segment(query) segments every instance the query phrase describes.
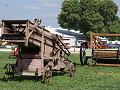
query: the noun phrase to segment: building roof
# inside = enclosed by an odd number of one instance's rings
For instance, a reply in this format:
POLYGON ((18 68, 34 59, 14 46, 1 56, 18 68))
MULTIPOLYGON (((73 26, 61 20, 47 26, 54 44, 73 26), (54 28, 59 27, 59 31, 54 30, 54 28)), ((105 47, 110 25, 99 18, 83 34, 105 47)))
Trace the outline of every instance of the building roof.
POLYGON ((81 33, 70 31, 68 30, 56 29, 56 32, 58 32, 66 35, 78 37, 84 37, 85 39, 85 36, 81 33))
POLYGON ((64 37, 76 37, 81 39, 82 40, 86 40, 86 38, 83 34, 83 33, 78 32, 80 31, 71 30, 60 28, 54 28, 50 26, 46 27, 45 28, 52 33, 54 33, 60 35, 64 35, 64 37))

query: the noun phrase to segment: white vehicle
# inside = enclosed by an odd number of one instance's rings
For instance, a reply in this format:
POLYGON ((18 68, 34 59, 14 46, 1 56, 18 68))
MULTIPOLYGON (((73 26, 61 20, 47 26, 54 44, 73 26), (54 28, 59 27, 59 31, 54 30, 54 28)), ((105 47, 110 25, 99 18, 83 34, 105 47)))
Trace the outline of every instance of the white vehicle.
POLYGON ((80 45, 84 42, 88 42, 85 40, 78 40, 77 42, 77 46, 82 46, 80 45))

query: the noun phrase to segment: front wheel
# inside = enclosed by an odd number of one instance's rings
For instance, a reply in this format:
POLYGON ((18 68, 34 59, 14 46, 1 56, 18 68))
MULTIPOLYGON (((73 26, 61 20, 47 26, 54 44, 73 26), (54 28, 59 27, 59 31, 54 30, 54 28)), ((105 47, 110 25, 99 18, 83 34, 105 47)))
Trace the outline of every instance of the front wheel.
POLYGON ((76 66, 74 62, 72 64, 71 62, 70 69, 70 77, 74 77, 76 74, 76 66))
POLYGON ((44 69, 43 73, 42 78, 43 83, 46 83, 51 81, 52 77, 52 67, 50 66, 46 66, 44 69))

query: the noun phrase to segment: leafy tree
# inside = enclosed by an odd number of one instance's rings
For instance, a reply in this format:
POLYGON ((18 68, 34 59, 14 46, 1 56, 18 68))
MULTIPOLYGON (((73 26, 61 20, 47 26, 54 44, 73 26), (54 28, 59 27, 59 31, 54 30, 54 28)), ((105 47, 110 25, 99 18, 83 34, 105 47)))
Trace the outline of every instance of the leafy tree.
MULTIPOLYGON (((106 31, 107 29, 108 31, 106 32, 110 33, 115 34, 120 34, 120 19, 117 17, 116 16, 117 19, 111 22, 107 23, 106 31)), ((120 37, 109 37, 111 41, 112 40, 120 40, 120 37)))
POLYGON ((99 0, 80 0, 80 7, 82 10, 83 11, 79 13, 81 13, 85 11, 85 10, 96 11, 94 12, 99 12, 99 10, 100 4, 99 6, 100 2, 99 0))
POLYGON ((79 5, 80 7, 79 2, 78 0, 65 0, 62 5, 62 9, 61 14, 58 15, 58 23, 59 23, 61 27, 65 28, 78 30, 79 29, 80 15, 79 16, 80 12, 79 14, 80 10, 80 9, 79 5))
POLYGON ((101 2, 100 6, 100 10, 99 10, 101 15, 104 17, 104 21, 105 25, 109 22, 114 21, 117 13, 118 12, 118 8, 115 3, 111 0, 105 0, 101 2))
POLYGON ((102 33, 119 33, 120 29, 119 30, 120 26, 120 21, 118 17, 116 15, 118 11, 118 6, 111 0, 65 0, 62 5, 61 12, 58 16, 58 23, 59 23, 61 27, 71 29, 80 30, 80 32, 84 33, 86 36, 89 32, 102 33))
POLYGON ((81 22, 83 22, 79 25, 81 25, 81 32, 86 32, 86 33, 90 31, 98 33, 101 33, 104 27, 104 23, 103 22, 104 18, 98 13, 94 12, 96 11, 91 11, 88 10, 84 11, 83 15, 81 17, 81 22))

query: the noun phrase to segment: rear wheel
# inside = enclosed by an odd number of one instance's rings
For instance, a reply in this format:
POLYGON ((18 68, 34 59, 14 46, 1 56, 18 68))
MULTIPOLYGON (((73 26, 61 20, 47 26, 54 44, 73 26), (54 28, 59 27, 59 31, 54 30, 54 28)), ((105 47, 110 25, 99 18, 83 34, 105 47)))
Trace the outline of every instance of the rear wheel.
POLYGON ((14 78, 14 68, 12 64, 6 64, 4 68, 3 78, 5 82, 6 80, 6 82, 14 78))

